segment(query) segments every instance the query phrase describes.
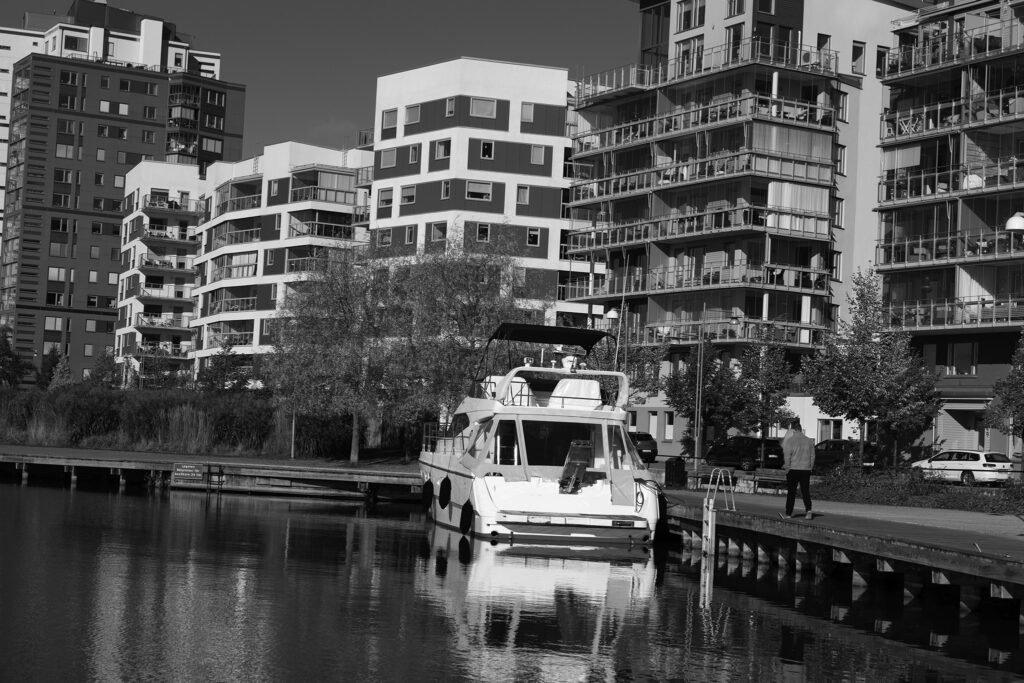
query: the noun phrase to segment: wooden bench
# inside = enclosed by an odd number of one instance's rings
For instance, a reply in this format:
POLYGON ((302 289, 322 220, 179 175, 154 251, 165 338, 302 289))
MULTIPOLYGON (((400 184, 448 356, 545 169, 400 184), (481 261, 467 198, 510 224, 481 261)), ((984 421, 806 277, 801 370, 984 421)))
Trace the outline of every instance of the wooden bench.
POLYGON ((786 486, 786 471, 779 469, 773 469, 759 468, 754 471, 754 489, 756 493, 758 488, 773 488, 777 492, 784 491, 786 486))

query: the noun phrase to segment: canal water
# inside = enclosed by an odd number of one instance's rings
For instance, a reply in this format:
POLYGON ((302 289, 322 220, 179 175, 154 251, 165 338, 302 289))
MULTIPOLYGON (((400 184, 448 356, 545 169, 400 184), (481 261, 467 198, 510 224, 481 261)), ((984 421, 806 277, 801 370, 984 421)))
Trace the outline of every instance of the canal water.
POLYGON ((674 552, 495 545, 475 543, 435 530, 415 507, 380 506, 370 509, 346 503, 190 493, 125 493, 2 483, 0 487, 0 680, 191 681, 939 681, 1019 680, 1024 668, 1018 619, 999 614, 961 617, 953 606, 904 604, 901 591, 853 594, 848 582, 815 582, 735 563, 719 566, 710 608, 700 609, 699 558, 674 552))

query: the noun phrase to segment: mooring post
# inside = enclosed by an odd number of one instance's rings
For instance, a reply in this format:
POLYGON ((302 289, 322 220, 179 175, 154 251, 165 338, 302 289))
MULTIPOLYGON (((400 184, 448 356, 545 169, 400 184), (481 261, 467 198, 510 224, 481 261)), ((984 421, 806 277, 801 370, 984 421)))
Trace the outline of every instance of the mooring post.
POLYGON ((77 483, 77 474, 75 466, 66 466, 65 469, 69 474, 70 488, 75 490, 77 483))

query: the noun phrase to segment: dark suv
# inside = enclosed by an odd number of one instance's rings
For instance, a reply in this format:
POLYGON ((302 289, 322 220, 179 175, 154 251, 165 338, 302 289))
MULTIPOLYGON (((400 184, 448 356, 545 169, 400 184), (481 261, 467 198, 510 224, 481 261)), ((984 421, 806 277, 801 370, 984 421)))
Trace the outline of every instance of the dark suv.
POLYGON ((643 432, 630 432, 629 436, 642 460, 646 463, 653 463, 656 459, 658 455, 658 445, 656 440, 651 434, 643 432))
MULTIPOLYGON (((860 442, 856 440, 829 439, 819 442, 815 447, 815 472, 823 472, 838 466, 849 465, 859 453, 860 442)), ((862 463, 864 467, 872 467, 879 453, 879 449, 875 444, 868 442, 864 444, 864 458, 862 463)))
POLYGON ((711 446, 705 458, 705 462, 709 465, 718 466, 739 467, 744 470, 750 471, 762 466, 769 468, 782 468, 784 457, 780 438, 764 438, 765 454, 765 463, 761 465, 761 447, 762 441, 759 437, 745 436, 734 436, 728 438, 725 442, 711 446))

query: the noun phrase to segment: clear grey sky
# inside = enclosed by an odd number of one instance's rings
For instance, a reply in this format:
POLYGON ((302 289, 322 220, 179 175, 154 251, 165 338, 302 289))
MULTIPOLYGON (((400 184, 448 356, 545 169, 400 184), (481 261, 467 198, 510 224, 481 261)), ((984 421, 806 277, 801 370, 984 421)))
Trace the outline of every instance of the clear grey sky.
MULTIPOLYGON (((197 48, 219 51, 223 58, 222 79, 247 85, 244 155, 250 156, 267 144, 288 139, 334 147, 352 147, 359 129, 371 127, 376 77, 461 56, 467 56, 566 67, 574 77, 637 61, 640 19, 636 2, 621 0, 290 0, 277 4, 248 0, 109 0, 110 5, 175 22, 180 30, 194 36, 197 48)), ((65 13, 71 0, 0 0, 0 26, 20 27, 25 11, 65 13)))

